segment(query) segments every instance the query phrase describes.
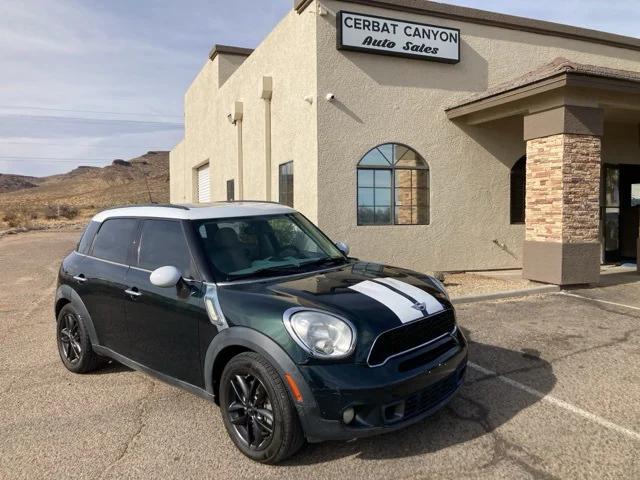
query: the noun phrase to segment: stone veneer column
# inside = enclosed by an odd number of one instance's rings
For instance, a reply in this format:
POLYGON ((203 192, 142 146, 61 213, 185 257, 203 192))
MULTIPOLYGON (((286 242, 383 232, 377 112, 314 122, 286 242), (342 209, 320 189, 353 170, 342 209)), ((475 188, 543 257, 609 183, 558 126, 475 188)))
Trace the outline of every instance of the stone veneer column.
POLYGON ((526 234, 523 255, 523 276, 528 279, 561 285, 592 283, 599 282, 600 258, 599 208, 601 160, 602 110, 591 108, 566 106, 525 117, 525 138, 527 144, 526 199, 526 234))

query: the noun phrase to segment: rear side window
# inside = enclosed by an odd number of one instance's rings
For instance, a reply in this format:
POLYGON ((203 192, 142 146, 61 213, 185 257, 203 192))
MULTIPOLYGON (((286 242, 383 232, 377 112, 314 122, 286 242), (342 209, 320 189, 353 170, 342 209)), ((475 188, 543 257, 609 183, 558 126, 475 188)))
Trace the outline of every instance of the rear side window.
POLYGON ((101 223, 92 221, 86 228, 82 236, 77 248, 77 252, 83 254, 87 254, 90 248, 96 233, 101 223))
POLYGON ((191 276, 193 272, 191 257, 183 231, 181 224, 175 221, 161 220, 147 220, 143 222, 138 253, 138 267, 149 270, 154 270, 159 267, 171 265, 177 268, 186 276, 191 276))
POLYGON ((138 220, 134 219, 111 219, 103 222, 98 232, 93 245, 92 254, 94 257, 122 264, 127 264, 127 258, 138 224, 138 220))

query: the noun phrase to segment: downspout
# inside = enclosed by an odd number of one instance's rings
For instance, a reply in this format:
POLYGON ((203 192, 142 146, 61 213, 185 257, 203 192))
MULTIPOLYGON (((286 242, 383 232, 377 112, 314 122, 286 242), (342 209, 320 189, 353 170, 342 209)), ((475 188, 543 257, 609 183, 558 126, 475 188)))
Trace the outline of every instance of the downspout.
POLYGON ((231 113, 229 116, 231 123, 236 126, 237 134, 237 173, 238 185, 237 200, 244 200, 243 191, 243 134, 242 130, 243 110, 243 102, 235 101, 231 113))
POLYGON ((243 193, 243 146, 242 123, 241 119, 237 121, 237 148, 238 154, 237 165, 238 187, 238 200, 244 200, 243 193))
POLYGON ((261 97, 265 102, 265 197, 266 201, 271 201, 271 192, 272 188, 271 173, 272 169, 271 165, 272 161, 272 143, 271 120, 271 105, 273 89, 273 81, 272 77, 262 77, 261 93, 261 97))

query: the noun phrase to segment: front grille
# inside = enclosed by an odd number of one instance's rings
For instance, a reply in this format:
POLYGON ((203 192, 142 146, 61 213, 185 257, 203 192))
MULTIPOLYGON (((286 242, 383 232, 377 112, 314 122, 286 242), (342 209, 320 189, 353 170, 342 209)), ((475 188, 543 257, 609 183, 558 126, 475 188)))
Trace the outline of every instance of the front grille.
POLYGON ((434 340, 443 335, 452 331, 455 326, 455 317, 452 310, 445 310, 445 311, 383 333, 376 339, 369 355, 368 362, 370 366, 375 366, 383 364, 387 359, 401 353, 415 348, 434 340))
POLYGON ((405 399, 404 412, 403 419, 407 419, 427 411, 435 407, 441 402, 453 394, 458 386, 464 370, 454 372, 454 373, 448 377, 424 389, 413 394, 405 399))

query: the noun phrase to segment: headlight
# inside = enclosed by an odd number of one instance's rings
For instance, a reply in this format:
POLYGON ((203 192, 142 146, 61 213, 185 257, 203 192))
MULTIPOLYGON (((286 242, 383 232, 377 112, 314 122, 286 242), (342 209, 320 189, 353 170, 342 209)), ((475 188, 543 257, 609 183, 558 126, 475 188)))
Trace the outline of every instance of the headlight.
POLYGON ((355 328, 347 321, 331 314, 321 311, 298 308, 294 308, 286 311, 283 317, 284 323, 289 333, 299 346, 312 355, 319 358, 341 358, 351 354, 355 346, 356 337, 355 328))
POLYGON ((449 295, 446 289, 446 288, 442 282, 436 278, 432 276, 428 277, 436 287, 437 288, 445 295, 447 299, 449 299, 449 295))

